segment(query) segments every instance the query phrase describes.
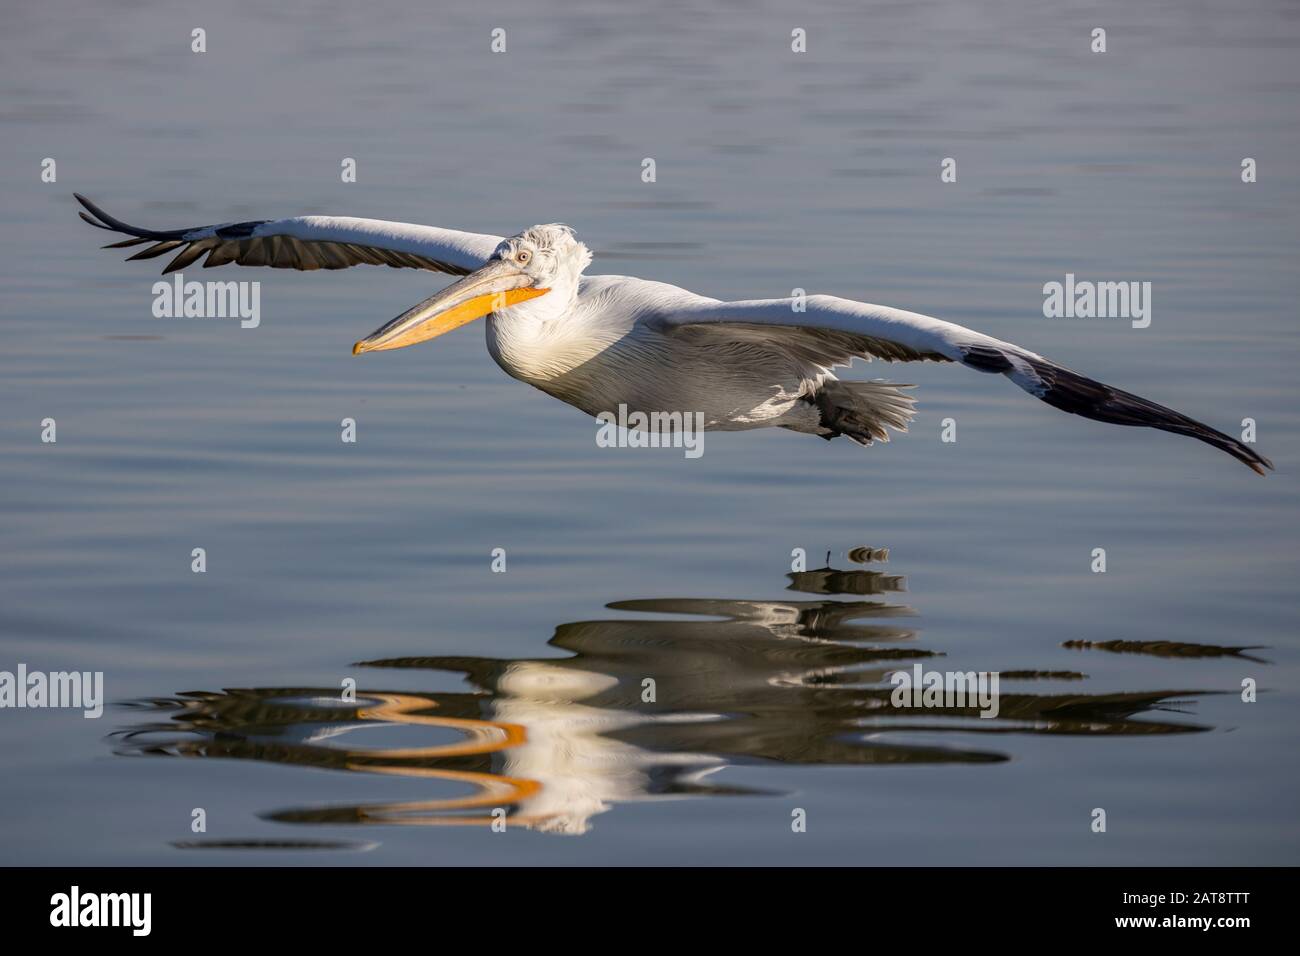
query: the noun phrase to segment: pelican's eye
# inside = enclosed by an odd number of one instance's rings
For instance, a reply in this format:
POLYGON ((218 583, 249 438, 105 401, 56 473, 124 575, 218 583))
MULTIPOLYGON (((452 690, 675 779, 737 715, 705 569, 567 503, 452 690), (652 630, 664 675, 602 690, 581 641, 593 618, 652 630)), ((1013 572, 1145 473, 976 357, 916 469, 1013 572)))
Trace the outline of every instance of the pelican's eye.
POLYGON ((517 262, 522 265, 528 263, 532 255, 526 250, 521 249, 517 252, 515 257, 517 262))

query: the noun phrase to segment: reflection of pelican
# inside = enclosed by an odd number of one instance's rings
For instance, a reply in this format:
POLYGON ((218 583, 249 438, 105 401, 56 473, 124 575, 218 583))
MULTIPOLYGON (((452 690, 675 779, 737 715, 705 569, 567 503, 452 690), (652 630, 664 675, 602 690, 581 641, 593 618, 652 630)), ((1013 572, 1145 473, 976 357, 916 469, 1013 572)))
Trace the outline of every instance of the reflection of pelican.
POLYGON ((1074 649, 1093 649, 1109 651, 1115 653, 1143 654, 1161 657, 1209 658, 1218 657, 1235 657, 1260 663, 1268 663, 1262 659, 1246 653, 1247 651, 1263 649, 1260 645, 1246 646, 1225 646, 1169 641, 1134 641, 1114 640, 1098 642, 1083 640, 1072 640, 1062 643, 1063 647, 1074 649))
POLYGON ((888 438, 886 427, 904 432, 912 416, 913 400, 896 383, 839 381, 830 369, 861 359, 952 362, 982 372, 1002 374, 1024 390, 1061 410, 1099 421, 1154 428, 1199 439, 1230 454, 1262 475, 1271 463, 1241 442, 1172 410, 1078 374, 1028 350, 963 327, 915 313, 823 295, 791 299, 724 302, 666 284, 621 276, 583 276, 592 255, 567 226, 539 224, 511 238, 401 223, 314 216, 157 231, 129 226, 78 195, 87 223, 133 237, 110 247, 155 243, 130 258, 148 258, 176 251, 166 273, 204 259, 204 267, 230 263, 306 270, 343 268, 364 263, 416 268, 465 276, 356 343, 354 353, 400 348, 431 339, 486 314, 488 351, 507 373, 594 416, 626 408, 637 414, 699 415, 705 428, 739 430, 776 426, 829 439, 842 436, 864 445, 888 438))
MULTIPOLYGON (((270 816, 284 822, 484 825, 498 808, 508 808, 512 824, 571 835, 587 831, 594 816, 626 801, 752 793, 720 784, 714 773, 732 764, 874 765, 1000 762, 1006 754, 968 745, 969 734, 1159 735, 1207 729, 1184 721, 1145 719, 1150 711, 1173 711, 1175 699, 1201 692, 1180 690, 1101 694, 1004 692, 996 719, 980 719, 974 707, 920 711, 894 709, 887 677, 903 663, 937 656, 917 644, 909 607, 880 601, 657 599, 612 602, 615 611, 676 616, 676 620, 626 618, 561 624, 548 646, 570 656, 506 660, 477 657, 435 656, 368 661, 363 667, 463 674, 473 690, 460 693, 365 690, 349 705, 318 688, 269 688, 193 694, 149 704, 174 712, 171 720, 132 727, 118 736, 122 752, 239 758, 417 778, 469 792, 445 798, 282 810, 270 816), (349 741, 354 730, 415 726, 430 734, 428 743, 362 747, 349 741), (907 739, 920 732, 928 742, 954 731, 958 742, 949 747, 907 739)), ((821 592, 837 579, 848 593, 896 593, 905 587, 902 577, 824 569, 813 578, 791 574, 792 588, 821 592)), ((1007 682, 1082 681, 1077 672, 1026 669, 1001 672, 1007 682)))

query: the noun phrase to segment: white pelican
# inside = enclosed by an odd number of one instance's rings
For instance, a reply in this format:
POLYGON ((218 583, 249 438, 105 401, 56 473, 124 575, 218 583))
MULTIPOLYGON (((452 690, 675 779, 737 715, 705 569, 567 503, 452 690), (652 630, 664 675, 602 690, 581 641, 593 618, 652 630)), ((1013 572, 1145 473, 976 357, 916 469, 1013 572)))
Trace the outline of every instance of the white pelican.
POLYGON ((309 270, 371 264, 419 268, 463 277, 354 344, 354 354, 406 347, 433 338, 486 314, 487 350, 506 373, 594 416, 624 407, 641 413, 700 414, 706 429, 737 430, 776 426, 829 439, 843 436, 862 445, 888 438, 886 427, 905 432, 915 404, 900 385, 883 381, 853 382, 837 380, 831 369, 856 359, 953 362, 981 372, 1002 374, 1026 391, 1061 410, 1100 421, 1153 428, 1193 437, 1223 450, 1263 476, 1272 463, 1239 441, 1170 409, 1083 376, 1023 348, 947 322, 911 312, 824 295, 795 299, 719 301, 668 284, 617 275, 583 275, 593 256, 567 225, 536 225, 510 238, 395 222, 319 216, 240 222, 164 231, 131 227, 77 194, 86 223, 133 237, 105 248, 154 243, 129 259, 143 259, 178 251, 163 274, 186 267, 205 255, 204 268, 228 263, 309 270))

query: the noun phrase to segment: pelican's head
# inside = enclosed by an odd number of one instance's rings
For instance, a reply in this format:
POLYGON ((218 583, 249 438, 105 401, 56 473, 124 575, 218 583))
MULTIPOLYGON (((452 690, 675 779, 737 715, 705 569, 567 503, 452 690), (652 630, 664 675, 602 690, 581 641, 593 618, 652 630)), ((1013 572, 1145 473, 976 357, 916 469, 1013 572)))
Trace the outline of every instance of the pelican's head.
POLYGON ((584 244, 577 239, 572 228, 559 222, 533 226, 517 235, 501 242, 493 254, 493 260, 500 259, 514 263, 534 279, 537 287, 560 291, 576 291, 577 281, 592 259, 592 255, 584 244))
POLYGON ((576 239, 571 228, 560 223, 534 226, 500 243, 485 265, 400 315, 354 345, 353 354, 406 347, 436 337, 489 313, 499 313, 520 303, 545 295, 553 297, 559 310, 567 308, 576 293, 579 277, 592 259, 587 247, 576 239))

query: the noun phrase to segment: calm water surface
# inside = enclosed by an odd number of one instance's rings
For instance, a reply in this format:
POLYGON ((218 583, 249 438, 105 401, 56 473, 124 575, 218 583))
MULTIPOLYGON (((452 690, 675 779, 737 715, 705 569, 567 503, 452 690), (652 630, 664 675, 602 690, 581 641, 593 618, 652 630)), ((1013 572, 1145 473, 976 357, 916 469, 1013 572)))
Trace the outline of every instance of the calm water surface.
POLYGON ((1058 11, 1003 3, 623 5, 511 3, 436 11, 422 4, 184 6, 50 3, 7 10, 3 43, 0 415, 0 668, 103 670, 111 705, 99 721, 68 711, 0 711, 0 863, 931 863, 1232 864, 1300 862, 1298 804, 1297 415, 1300 17, 1292 4, 1081 3, 1058 11), (74 188, 127 220, 161 228, 322 211, 505 233, 563 219, 598 253, 592 271, 642 274, 727 299, 787 295, 795 287, 897 305, 972 325, 1233 431, 1249 416, 1278 472, 1264 480, 1203 444, 1064 417, 1001 380, 943 367, 856 370, 919 384, 920 412, 911 434, 871 450, 782 432, 708 435, 705 454, 597 448, 594 422, 500 373, 473 327, 423 347, 353 360, 350 343, 440 286, 439 276, 367 268, 312 274, 227 269, 213 277, 261 280, 262 326, 150 316, 159 261, 126 264, 75 217, 74 188), (890 708, 888 674, 913 666, 1003 673, 1000 715, 890 708), (1153 324, 1043 319, 1041 287, 1064 276, 1153 282, 1153 324), (1087 35, 1106 25, 1110 52, 1089 54, 1087 35), (1241 157, 1258 159, 1259 183, 1239 182, 1241 157), (789 53, 791 28, 808 29, 809 53, 789 53), (944 156, 959 159, 958 183, 938 183, 944 156), (888 561, 854 562, 860 546, 889 549, 888 561), (508 29, 508 53, 487 52, 495 26, 508 29), (357 159, 359 182, 339 182, 342 157, 357 159), (341 418, 357 419, 357 444, 339 442, 341 418), (208 30, 208 53, 188 51, 194 26, 208 30), (40 183, 41 158, 57 159, 58 183, 40 183), (1092 808, 1107 809, 1108 833, 1089 832, 1092 808), (208 573, 190 573, 192 548, 207 549, 208 573), (508 573, 490 573, 492 549, 507 549, 508 573), (790 574, 794 548, 807 550, 810 572, 790 574), (58 421, 58 444, 39 442, 45 417, 58 421), (505 835, 486 827, 497 807, 510 814, 505 835), (639 180, 645 156, 657 159, 658 183, 639 180), (1258 681, 1258 703, 1240 701, 1242 679, 1258 681), (958 421, 957 444, 938 440, 947 417, 958 421), (1089 572, 1096 547, 1107 549, 1107 573, 1089 572))

